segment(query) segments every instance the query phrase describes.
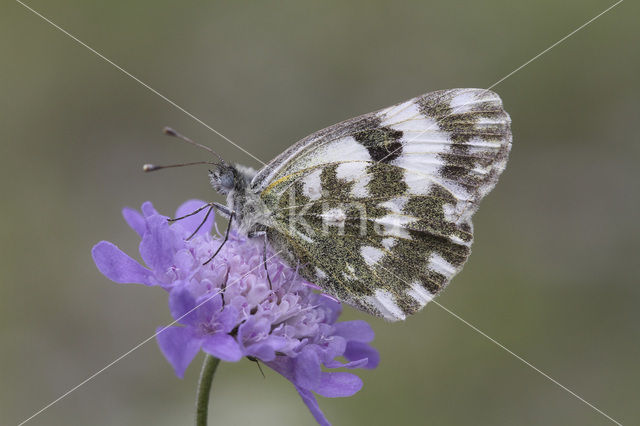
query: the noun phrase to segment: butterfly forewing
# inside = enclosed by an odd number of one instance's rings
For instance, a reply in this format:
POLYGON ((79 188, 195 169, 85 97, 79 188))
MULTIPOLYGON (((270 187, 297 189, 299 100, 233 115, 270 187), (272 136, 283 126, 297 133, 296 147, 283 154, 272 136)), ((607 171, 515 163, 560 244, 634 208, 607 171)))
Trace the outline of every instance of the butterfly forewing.
POLYGON ((471 218, 483 196, 492 189, 505 166, 511 144, 510 121, 497 94, 481 89, 455 89, 430 93, 397 105, 340 123, 312 134, 291 147, 259 172, 251 184, 271 213, 267 236, 274 249, 283 251, 290 262, 298 266, 305 277, 339 299, 367 312, 393 320, 403 319, 421 308, 439 292, 462 267, 468 257, 473 236, 471 218))

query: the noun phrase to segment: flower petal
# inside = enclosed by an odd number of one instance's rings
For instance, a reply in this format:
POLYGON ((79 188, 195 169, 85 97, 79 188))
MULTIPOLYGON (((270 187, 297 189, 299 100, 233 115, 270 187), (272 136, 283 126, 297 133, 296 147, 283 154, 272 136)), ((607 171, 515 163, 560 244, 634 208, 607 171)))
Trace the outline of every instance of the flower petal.
POLYGON ((379 354, 377 350, 366 343, 352 341, 347 343, 347 346, 343 356, 350 361, 356 361, 364 359, 367 359, 367 363, 362 368, 372 369, 377 367, 379 363, 380 359, 379 354))
MULTIPOLYGON (((208 209, 207 207, 195 215, 184 218, 177 222, 181 227, 187 231, 187 235, 190 235, 203 221, 207 213, 208 209)), ((208 203, 195 199, 184 202, 176 211, 176 217, 182 217, 197 210, 208 203)), ((200 229, 197 234, 206 234, 210 233, 215 219, 215 213, 213 210, 207 219, 200 229)))
POLYGON ((320 408, 314 395, 310 391, 297 387, 296 389, 300 395, 303 401, 306 405, 319 425, 324 426, 331 426, 331 424, 328 420, 324 415, 320 408))
POLYGON ((172 289, 169 295, 169 306, 172 317, 182 324, 193 326, 197 326, 199 322, 195 307, 196 307, 196 303, 195 298, 191 295, 189 291, 178 285, 172 289))
POLYGON ((113 244, 106 241, 101 241, 92 248, 92 256, 95 263, 102 274, 113 281, 120 283, 138 283, 146 285, 152 285, 150 279, 152 272, 141 266, 137 261, 130 257, 113 244))
POLYGON ((257 343, 249 345, 245 347, 245 353, 266 362, 273 361, 276 357, 276 352, 286 346, 288 342, 285 337, 271 335, 257 343))
POLYGON ((240 347, 233 337, 222 333, 218 333, 211 336, 205 337, 202 347, 204 351, 215 357, 225 361, 233 362, 237 362, 243 357, 243 353, 240 347))
POLYGON ((164 273, 172 266, 174 254, 184 247, 184 241, 175 233, 169 227, 166 217, 158 215, 147 216, 148 231, 144 234, 139 248, 141 256, 147 265, 157 273, 164 273))
POLYGON ((347 368, 352 369, 365 367, 368 363, 368 358, 363 358, 346 363, 342 363, 336 360, 333 360, 329 362, 325 362, 324 364, 326 368, 347 368))
POLYGON ((271 330, 271 321, 265 316, 251 315, 245 322, 241 324, 238 330, 238 340, 246 345, 260 341, 268 337, 271 330))
POLYGON ((158 215, 159 214, 155 209, 150 201, 149 201, 142 203, 141 210, 145 218, 147 218, 154 215, 158 215))
POLYGON ((205 295, 196 300, 187 289, 177 284, 170 293, 169 298, 169 305, 172 316, 181 323, 196 327, 202 324, 209 324, 222 309, 222 299, 221 294, 205 295))
POLYGON ((223 332, 227 333, 231 332, 238 322, 238 313, 237 309, 233 306, 227 305, 217 317, 216 320, 223 332))
POLYGON ((189 328, 183 327, 159 327, 156 332, 157 334, 156 338, 161 351, 169 362, 173 367, 177 376, 183 378, 186 369, 200 349, 202 341, 194 335, 189 328))
POLYGON ((335 324, 335 334, 344 337, 349 341, 368 342, 372 341, 374 338, 374 332, 368 323, 362 320, 355 320, 351 321, 340 322, 335 324))
POLYGON ((311 346, 307 346, 302 351, 294 360, 294 380, 295 385, 307 389, 314 389, 320 382, 322 372, 321 370, 320 359, 316 351, 311 346))
POLYGON ((336 357, 343 355, 346 349, 347 340, 340 336, 334 335, 330 338, 325 340, 321 350, 322 360, 326 362, 336 357))
POLYGON ((325 312, 326 317, 326 321, 328 324, 332 324, 336 322, 342 311, 342 307, 341 303, 320 294, 316 294, 316 304, 322 307, 325 312))
POLYGON ((288 380, 293 383, 294 381, 294 359, 289 357, 284 356, 280 356, 269 362, 265 362, 265 364, 280 374, 288 380))
POLYGON ((321 379, 319 385, 312 390, 322 396, 329 397, 346 397, 351 396, 356 393, 361 389, 363 384, 360 378, 354 374, 343 372, 322 372, 321 379))
POLYGON ((122 210, 122 214, 124 218, 128 225, 142 237, 147 229, 145 219, 141 213, 134 209, 127 207, 122 210))

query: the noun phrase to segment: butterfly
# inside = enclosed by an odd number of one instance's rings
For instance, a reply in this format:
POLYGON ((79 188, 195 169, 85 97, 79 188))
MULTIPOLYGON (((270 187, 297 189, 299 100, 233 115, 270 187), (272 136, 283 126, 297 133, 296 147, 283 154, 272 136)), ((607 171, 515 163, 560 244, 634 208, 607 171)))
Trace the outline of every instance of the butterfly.
POLYGON ((371 314, 392 321, 403 320, 423 307, 446 287, 468 259, 473 238, 472 217, 482 199, 495 185, 506 164, 512 141, 510 120, 498 95, 486 89, 452 89, 432 92, 381 110, 347 120, 311 134, 290 147, 258 171, 228 163, 220 158, 209 172, 210 181, 216 191, 226 196, 227 204, 210 203, 231 218, 228 230, 233 223, 238 232, 251 238, 261 238, 292 267, 297 267, 303 277, 340 301, 371 314))

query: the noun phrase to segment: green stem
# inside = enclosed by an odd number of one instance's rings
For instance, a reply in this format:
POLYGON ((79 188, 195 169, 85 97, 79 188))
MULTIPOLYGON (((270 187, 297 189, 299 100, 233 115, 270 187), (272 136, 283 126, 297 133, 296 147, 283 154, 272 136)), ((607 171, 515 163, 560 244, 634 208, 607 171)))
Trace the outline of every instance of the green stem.
POLYGON ((209 398, 210 392, 214 375, 220 361, 219 359, 207 354, 205 357, 200 376, 197 390, 196 409, 196 426, 207 426, 207 421, 209 398))

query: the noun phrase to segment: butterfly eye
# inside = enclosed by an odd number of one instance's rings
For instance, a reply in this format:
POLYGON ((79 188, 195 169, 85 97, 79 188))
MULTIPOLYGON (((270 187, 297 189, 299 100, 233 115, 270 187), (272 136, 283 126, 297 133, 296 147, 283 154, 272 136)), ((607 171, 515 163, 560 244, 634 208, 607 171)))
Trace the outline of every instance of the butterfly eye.
POLYGON ((231 173, 225 173, 222 175, 218 175, 218 178, 220 182, 221 186, 229 190, 233 189, 234 185, 234 175, 231 173))

